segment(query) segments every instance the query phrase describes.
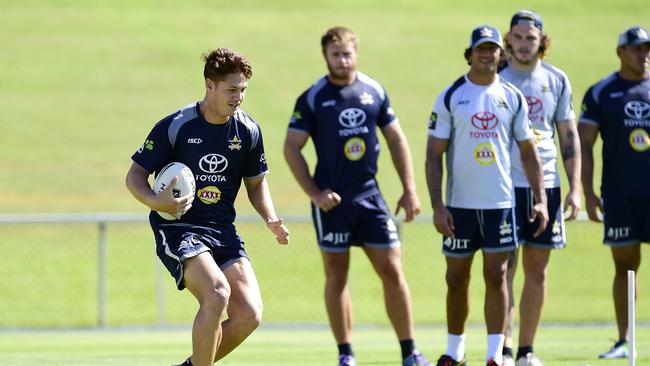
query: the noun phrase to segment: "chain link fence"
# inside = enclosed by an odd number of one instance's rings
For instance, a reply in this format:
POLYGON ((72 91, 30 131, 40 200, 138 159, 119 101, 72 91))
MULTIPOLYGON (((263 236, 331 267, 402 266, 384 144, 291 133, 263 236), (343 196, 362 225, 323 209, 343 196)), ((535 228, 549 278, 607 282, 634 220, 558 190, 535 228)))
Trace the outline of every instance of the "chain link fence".
MULTIPOLYGON (((145 325, 190 324, 199 305, 189 293, 176 291, 173 280, 156 257, 153 237, 145 214, 66 214, 62 215, 0 215, 0 252, 3 256, 0 272, 0 328, 44 328, 107 327, 145 325)), ((311 220, 307 216, 284 218, 291 231, 291 245, 280 246, 258 217, 238 217, 237 228, 244 240, 259 281, 264 301, 264 322, 284 324, 327 324, 327 317, 323 302, 324 274, 311 220)), ((568 224, 569 248, 553 255, 550 268, 549 299, 570 295, 596 311, 588 311, 582 305, 567 308, 562 301, 548 301, 544 319, 552 321, 611 321, 613 316, 610 293, 612 270, 593 270, 612 267, 609 252, 599 247, 600 234, 595 225, 584 222, 568 224)), ((435 231, 429 217, 421 217, 415 223, 399 225, 402 244, 404 270, 412 293, 415 322, 419 324, 444 324, 445 306, 444 258, 441 254, 441 238, 435 231)), ((387 324, 381 283, 361 250, 353 249, 349 279, 353 303, 354 323, 387 324)), ((482 322, 482 302, 483 290, 480 257, 478 253, 474 264, 471 294, 474 300, 469 322, 482 322)), ((638 306, 640 319, 649 319, 650 315, 640 310, 650 308, 650 303, 641 296, 638 306)), ((641 289, 648 279, 639 278, 641 289)), ((521 286, 521 274, 516 285, 521 286)))

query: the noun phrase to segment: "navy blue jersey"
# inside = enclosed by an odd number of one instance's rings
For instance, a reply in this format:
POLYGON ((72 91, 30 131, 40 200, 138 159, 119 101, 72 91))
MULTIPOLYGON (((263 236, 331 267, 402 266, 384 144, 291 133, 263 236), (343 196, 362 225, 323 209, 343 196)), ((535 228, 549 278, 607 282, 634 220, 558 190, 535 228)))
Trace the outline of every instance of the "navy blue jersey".
POLYGON ((297 99, 295 109, 288 128, 309 133, 314 143, 318 159, 313 178, 319 189, 331 189, 339 194, 344 199, 352 199, 356 197, 378 191, 378 186, 375 178, 380 147, 376 129, 383 127, 396 120, 385 91, 380 84, 361 72, 357 72, 356 79, 351 85, 339 86, 331 83, 326 76, 321 78, 297 99))
POLYGON ((224 124, 211 124, 205 120, 199 110, 199 103, 193 103, 159 121, 149 134, 141 148, 132 156, 132 160, 149 172, 157 174, 160 169, 170 162, 181 162, 188 166, 194 174, 196 182, 196 196, 190 210, 182 216, 180 221, 195 224, 231 225, 236 217, 234 202, 243 178, 252 178, 266 174, 268 170, 260 128, 256 122, 244 112, 240 110, 224 124))
POLYGON ((622 79, 618 73, 614 73, 591 87, 586 93, 584 98, 580 123, 593 124, 598 126, 603 142, 602 155, 603 165, 601 190, 604 197, 650 197, 650 79, 638 81, 630 81, 622 79))

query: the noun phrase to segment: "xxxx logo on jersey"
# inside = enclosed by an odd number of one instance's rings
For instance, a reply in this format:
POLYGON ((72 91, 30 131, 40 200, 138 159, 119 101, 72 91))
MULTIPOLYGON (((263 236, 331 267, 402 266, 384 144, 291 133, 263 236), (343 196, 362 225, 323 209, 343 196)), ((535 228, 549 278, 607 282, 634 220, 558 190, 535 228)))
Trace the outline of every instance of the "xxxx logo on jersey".
POLYGON ((197 191, 197 196, 202 203, 209 204, 213 204, 217 203, 220 199, 221 195, 221 191, 215 186, 207 186, 197 191))
POLYGON ((640 152, 647 151, 650 147, 650 137, 644 129, 639 128, 634 130, 630 133, 629 141, 631 146, 635 151, 640 152))
POLYGON ((474 151, 474 155, 475 161, 481 165, 486 166, 493 164, 496 160, 496 149, 494 145, 490 142, 486 142, 480 144, 475 147, 474 151))
POLYGON ((361 159, 365 155, 366 149, 366 145, 364 140, 358 137, 353 137, 346 141, 344 148, 344 153, 347 159, 352 161, 356 161, 361 159))

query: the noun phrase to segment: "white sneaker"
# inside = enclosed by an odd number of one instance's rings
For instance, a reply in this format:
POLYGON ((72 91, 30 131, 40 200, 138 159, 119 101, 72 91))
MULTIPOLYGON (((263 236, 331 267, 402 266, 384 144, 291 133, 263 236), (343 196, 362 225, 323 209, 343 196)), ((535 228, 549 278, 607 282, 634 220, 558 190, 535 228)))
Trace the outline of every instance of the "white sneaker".
POLYGON ((543 363, 536 357, 534 353, 530 352, 523 357, 519 358, 516 362, 515 366, 543 366, 543 363))
POLYGON ((516 366, 512 356, 508 355, 503 355, 503 359, 502 366, 516 366))
POLYGON ((599 358, 604 359, 626 358, 629 356, 628 343, 626 342, 616 342, 610 350, 606 352, 599 355, 599 358))

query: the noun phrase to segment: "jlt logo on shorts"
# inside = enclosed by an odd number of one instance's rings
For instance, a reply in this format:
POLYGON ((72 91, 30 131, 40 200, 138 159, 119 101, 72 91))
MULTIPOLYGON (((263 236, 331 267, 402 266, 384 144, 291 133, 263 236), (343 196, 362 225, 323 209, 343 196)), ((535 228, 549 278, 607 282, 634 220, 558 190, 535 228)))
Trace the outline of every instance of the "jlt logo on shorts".
POLYGON ((348 232, 329 232, 323 236, 322 241, 331 243, 334 245, 343 244, 348 242, 349 240, 350 233, 348 232))
POLYGON ((450 250, 463 249, 467 249, 470 241, 470 239, 448 238, 446 238, 442 244, 450 250))
POLYGON ((631 227, 610 227, 607 232, 607 238, 609 238, 613 240, 624 239, 629 238, 631 231, 631 227))

